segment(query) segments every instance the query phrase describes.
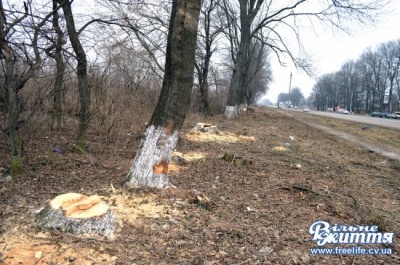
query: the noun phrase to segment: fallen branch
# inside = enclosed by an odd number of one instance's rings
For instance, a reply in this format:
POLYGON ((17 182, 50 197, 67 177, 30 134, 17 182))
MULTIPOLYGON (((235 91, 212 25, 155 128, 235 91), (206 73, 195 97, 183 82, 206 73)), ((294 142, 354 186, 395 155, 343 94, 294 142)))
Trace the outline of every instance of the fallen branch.
POLYGON ((234 154, 229 165, 228 166, 227 170, 228 172, 231 166, 234 162, 235 160, 235 156, 236 158, 235 154, 234 154))
POLYGON ((317 192, 311 189, 307 188, 306 187, 294 184, 292 184, 288 187, 281 187, 282 189, 293 190, 293 189, 296 190, 310 193, 316 196, 323 197, 327 197, 331 199, 332 198, 328 195, 324 195, 317 192))

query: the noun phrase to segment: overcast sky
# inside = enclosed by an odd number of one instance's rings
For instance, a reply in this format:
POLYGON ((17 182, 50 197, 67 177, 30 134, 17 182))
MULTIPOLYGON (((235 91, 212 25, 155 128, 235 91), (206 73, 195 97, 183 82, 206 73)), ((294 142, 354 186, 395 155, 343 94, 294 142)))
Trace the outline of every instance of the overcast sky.
MULTIPOLYGON (((318 32, 318 36, 311 32, 307 35, 303 35, 304 40, 303 42, 305 49, 313 56, 314 66, 317 72, 318 76, 340 70, 342 64, 349 60, 358 58, 365 49, 369 47, 374 48, 379 44, 392 40, 396 40, 400 39, 400 0, 394 0, 389 9, 393 10, 390 15, 381 18, 377 25, 368 25, 364 27, 360 25, 355 26, 354 31, 351 36, 342 33, 334 35, 332 32, 326 32, 322 31, 318 32)), ((274 79, 266 96, 271 101, 275 103, 280 92, 288 93, 290 72, 293 72, 291 88, 299 87, 305 97, 309 96, 315 83, 315 79, 307 76, 306 74, 299 71, 292 65, 285 67, 280 66, 274 57, 272 66, 274 79)))

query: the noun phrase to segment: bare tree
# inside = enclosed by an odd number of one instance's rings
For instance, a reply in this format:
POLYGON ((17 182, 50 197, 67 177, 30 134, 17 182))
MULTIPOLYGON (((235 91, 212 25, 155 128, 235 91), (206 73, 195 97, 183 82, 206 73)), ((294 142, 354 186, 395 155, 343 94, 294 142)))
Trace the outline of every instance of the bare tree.
POLYGON ((192 89, 194 68, 196 41, 199 16, 201 4, 201 0, 174 0, 172 5, 168 35, 164 78, 161 93, 157 104, 147 129, 128 176, 127 185, 134 186, 141 185, 155 187, 164 187, 170 184, 167 176, 168 166, 173 150, 177 144, 179 132, 183 124, 190 102, 190 97, 192 89))
POLYGON ((269 84, 272 80, 272 72, 270 63, 269 59, 269 51, 267 46, 257 40, 253 40, 247 57, 248 61, 246 64, 244 86, 244 90, 246 102, 247 106, 248 105, 255 103, 260 97, 268 91, 269 84))
POLYGON ((371 51, 371 50, 365 52, 362 56, 367 68, 367 71, 371 73, 371 91, 372 95, 371 102, 371 111, 375 111, 376 108, 383 109, 384 97, 386 86, 385 82, 386 78, 385 78, 383 58, 379 52, 371 51))
POLYGON ((385 65, 387 78, 389 83, 388 94, 388 103, 389 107, 388 110, 391 114, 394 110, 394 87, 396 79, 399 75, 400 67, 400 40, 398 41, 392 41, 382 44, 380 48, 383 56, 385 65))
MULTIPOLYGON (((238 105, 241 100, 241 94, 244 95, 244 89, 245 71, 248 53, 251 37, 251 33, 250 29, 257 12, 253 12, 253 9, 258 11, 259 7, 255 9, 255 1, 251 1, 251 3, 248 3, 248 0, 239 0, 240 20, 240 39, 238 48, 237 53, 235 58, 233 71, 228 98, 227 105, 225 109, 225 116, 229 119, 236 118, 238 110, 238 105)), ((263 1, 259 1, 261 6, 263 1)))
POLYGON ((11 161, 9 170, 11 174, 21 173, 22 169, 22 161, 23 151, 22 140, 19 131, 21 127, 25 124, 25 120, 21 118, 21 109, 19 92, 25 86, 26 82, 32 78, 40 67, 42 63, 42 58, 38 43, 38 39, 40 31, 43 26, 56 10, 52 11, 42 18, 31 13, 32 9, 31 2, 23 2, 22 10, 17 10, 17 6, 12 5, 10 9, 6 10, 3 5, 3 1, 0 0, 0 26, 1 30, 0 35, 1 55, 0 53, 4 77, 4 85, 1 89, 1 94, 4 99, 5 126, 4 130, 11 153, 11 161), (24 42, 30 38, 31 43, 27 44, 24 42), (16 36, 19 32, 23 35, 16 36))
POLYGON ((311 65, 307 58, 296 56, 293 49, 282 35, 282 30, 288 29, 297 40, 298 47, 304 52, 304 48, 301 46, 300 31, 298 24, 303 17, 312 23, 317 21, 328 27, 343 30, 347 30, 344 21, 355 20, 365 22, 370 22, 374 20, 374 15, 390 0, 382 1, 372 0, 368 2, 361 0, 343 0, 321 1, 317 2, 308 0, 299 0, 288 3, 285 1, 243 0, 238 0, 239 4, 240 24, 240 38, 239 47, 233 71, 231 86, 225 113, 226 118, 232 118, 236 117, 238 110, 238 105, 241 101, 240 96, 245 86, 243 77, 247 53, 251 38, 257 38, 268 46, 276 55, 281 64, 284 64, 283 57, 288 57, 298 68, 302 69, 308 73, 311 71, 311 65))
POLYGON ((104 7, 104 11, 100 12, 97 16, 102 18, 97 18, 87 23, 97 22, 101 23, 103 32, 116 43, 118 42, 123 43, 134 49, 144 49, 147 53, 147 63, 155 74, 159 75, 162 80, 162 72, 164 72, 164 68, 162 65, 162 59, 165 55, 165 49, 167 37, 168 25, 169 1, 163 0, 157 1, 157 3, 145 2, 142 1, 134 2, 127 0, 97 0, 104 7), (108 28, 102 27, 108 24, 108 28))
POLYGON ((56 0, 61 6, 63 10, 65 17, 67 28, 68 33, 70 41, 77 59, 77 69, 78 86, 80 107, 79 116, 79 120, 77 132, 76 145, 76 152, 83 152, 85 149, 85 137, 88 126, 90 115, 90 95, 88 86, 87 63, 87 57, 80 40, 78 31, 76 29, 74 18, 71 7, 71 2, 68 0, 56 0))
POLYGON ((345 62, 339 71, 322 76, 318 81, 314 88, 314 102, 318 109, 324 110, 329 107, 343 107, 353 112, 362 113, 369 113, 378 110, 388 112, 394 112, 398 106, 398 93, 395 88, 398 87, 398 78, 400 70, 400 41, 392 41, 379 44, 375 50, 369 48, 363 52, 358 60, 353 60, 345 62))
POLYGON ((216 39, 221 31, 221 28, 212 25, 214 11, 218 8, 218 4, 216 0, 207 0, 209 1, 204 1, 202 10, 201 11, 200 19, 201 29, 198 40, 198 46, 197 60, 195 63, 199 85, 200 94, 201 94, 202 109, 207 115, 211 114, 209 99, 209 89, 208 78, 211 60, 211 58, 216 48, 213 46, 216 39))
POLYGON ((365 113, 369 113, 371 112, 371 108, 373 104, 373 100, 371 98, 372 93, 374 88, 373 86, 373 82, 374 78, 372 69, 371 60, 373 56, 373 53, 370 47, 361 55, 360 61, 362 84, 362 86, 365 92, 365 113))
POLYGON ((294 87, 291 91, 290 99, 291 98, 292 105, 297 106, 301 106, 304 101, 304 95, 302 93, 300 88, 298 87, 294 87))
MULTIPOLYGON (((54 88, 53 93, 53 113, 52 130, 60 130, 62 123, 62 112, 63 114, 62 105, 63 88, 64 82, 63 82, 65 70, 65 65, 62 53, 63 46, 65 43, 64 38, 64 34, 60 26, 59 21, 59 15, 57 10, 53 16, 52 24, 55 31, 55 37, 50 38, 53 45, 45 50, 47 55, 55 60, 56 64, 56 68, 54 88)), ((52 0, 54 10, 58 9, 57 8, 57 0, 52 0)))

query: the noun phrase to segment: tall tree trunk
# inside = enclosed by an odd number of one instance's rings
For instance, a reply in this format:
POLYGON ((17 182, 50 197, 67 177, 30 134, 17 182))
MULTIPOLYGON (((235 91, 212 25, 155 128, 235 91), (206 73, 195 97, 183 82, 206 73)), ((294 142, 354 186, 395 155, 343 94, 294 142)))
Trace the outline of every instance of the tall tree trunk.
POLYGON ((203 106, 205 112, 207 116, 211 114, 210 112, 210 108, 208 96, 208 77, 209 69, 211 54, 211 47, 208 47, 209 51, 207 52, 204 64, 204 68, 202 73, 202 77, 203 81, 201 85, 200 86, 200 90, 202 98, 203 106))
POLYGON ((71 3, 67 0, 68 1, 61 0, 57 0, 62 6, 66 21, 67 29, 70 41, 77 59, 77 69, 78 87, 80 107, 79 116, 79 121, 77 133, 76 144, 76 151, 80 153, 85 151, 85 137, 88 126, 90 115, 89 109, 90 107, 90 95, 88 86, 87 69, 87 59, 86 54, 83 48, 79 39, 79 35, 76 29, 74 19, 71 8, 71 3))
POLYGON ((202 67, 195 64, 197 70, 198 76, 199 87, 201 99, 201 111, 205 113, 208 117, 211 113, 211 111, 208 96, 208 76, 209 68, 211 53, 209 55, 206 47, 206 54, 204 62, 204 64, 202 67))
POLYGON ((376 95, 375 97, 376 93, 375 88, 373 88, 372 100, 371 105, 371 112, 374 112, 375 110, 376 95))
POLYGON ((388 98, 389 112, 392 113, 393 111, 393 90, 394 84, 395 72, 390 78, 389 83, 390 81, 389 90, 389 100, 388 98))
MULTIPOLYGON (((57 131, 61 129, 62 123, 62 109, 63 85, 63 81, 65 70, 65 66, 62 55, 63 35, 62 30, 59 25, 59 15, 56 11, 53 16, 53 26, 56 32, 55 48, 55 52, 53 57, 56 62, 56 77, 54 86, 53 107, 53 114, 52 129, 57 131)), ((56 0, 53 0, 53 7, 54 11, 57 7, 57 3, 56 0)))
POLYGON ((250 15, 248 13, 248 0, 240 0, 240 12, 241 34, 239 48, 236 59, 236 63, 235 63, 229 91, 228 99, 224 114, 227 119, 232 119, 237 117, 238 111, 238 105, 242 100, 245 94, 244 90, 245 74, 246 65, 248 52, 250 44, 250 32, 252 20, 250 15))
POLYGON ((208 76, 210 67, 210 63, 213 52, 212 49, 212 44, 215 40, 217 35, 219 34, 220 30, 218 30, 211 32, 212 17, 211 15, 213 11, 217 6, 216 0, 211 0, 206 3, 205 10, 202 12, 204 16, 203 24, 204 28, 204 35, 203 40, 205 48, 204 49, 204 60, 201 66, 195 64, 198 73, 199 85, 199 89, 201 94, 202 106, 202 111, 204 111, 207 116, 211 114, 210 104, 208 97, 209 91, 208 80, 208 76))
POLYGON ((400 111, 400 79, 396 79, 397 89, 397 102, 395 104, 397 107, 396 106, 395 110, 400 111))
POLYGON ((370 96, 371 90, 369 86, 370 85, 367 85, 366 96, 366 108, 365 106, 366 113, 364 114, 369 114, 370 112, 370 103, 369 105, 371 94, 370 96))
POLYGON ((168 166, 173 150, 177 144, 179 132, 183 125, 184 120, 189 107, 193 81, 197 29, 201 4, 201 0, 173 0, 169 27, 166 57, 165 70, 162 88, 159 99, 132 166, 128 175, 127 185, 132 186, 139 186, 162 187, 169 186, 170 184, 167 174, 168 166))
POLYGON ((22 158, 23 154, 22 150, 22 143, 19 130, 20 128, 19 120, 20 116, 20 112, 19 97, 16 77, 14 71, 15 73, 15 60, 12 53, 6 54, 5 75, 5 83, 4 87, 5 101, 5 112, 6 137, 11 153, 11 158, 9 170, 11 175, 18 174, 22 172, 22 158))

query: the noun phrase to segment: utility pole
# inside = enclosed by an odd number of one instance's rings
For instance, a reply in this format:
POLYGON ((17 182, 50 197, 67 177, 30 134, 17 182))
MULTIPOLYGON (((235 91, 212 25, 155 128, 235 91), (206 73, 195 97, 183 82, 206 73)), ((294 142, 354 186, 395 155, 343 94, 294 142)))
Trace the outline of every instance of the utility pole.
POLYGON ((292 73, 291 71, 290 76, 289 88, 288 99, 288 107, 289 109, 291 104, 290 100, 290 96, 291 86, 292 77, 292 73))

